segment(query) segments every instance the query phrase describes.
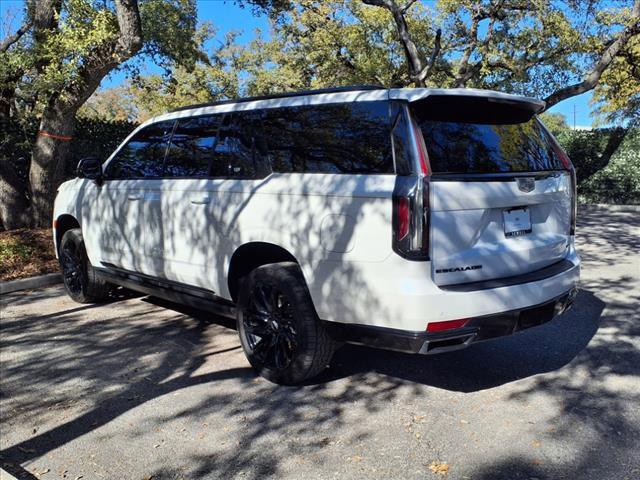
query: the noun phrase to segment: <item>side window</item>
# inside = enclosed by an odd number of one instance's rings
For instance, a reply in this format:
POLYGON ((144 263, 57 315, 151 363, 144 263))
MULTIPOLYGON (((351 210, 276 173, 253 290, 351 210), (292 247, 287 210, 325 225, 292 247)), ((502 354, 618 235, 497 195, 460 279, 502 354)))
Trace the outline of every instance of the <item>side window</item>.
POLYGON ((162 174, 163 162, 174 121, 167 121, 153 124, 148 126, 136 133, 134 137, 120 150, 107 166, 106 177, 110 179, 159 178, 162 174))
POLYGON ((262 113, 257 111, 249 112, 235 112, 225 116, 219 132, 219 137, 214 148, 214 157, 212 167, 212 176, 231 178, 261 178, 267 175, 270 171, 268 163, 265 161, 266 147, 260 127, 262 113))
POLYGON ((265 145, 267 152, 267 160, 271 168, 275 172, 296 172, 294 159, 297 157, 296 152, 296 139, 301 132, 301 124, 298 120, 298 108, 284 108, 282 109, 268 109, 263 112, 263 117, 260 129, 265 145))
POLYGON ((269 154, 274 171, 310 173, 386 174, 394 172, 391 145, 388 102, 354 102, 352 103, 296 107, 279 109, 269 114, 269 121, 265 123, 265 136, 268 142, 269 154))
POLYGON ((212 173, 210 169, 221 123, 222 115, 212 115, 178 120, 166 155, 164 177, 207 177, 212 173))

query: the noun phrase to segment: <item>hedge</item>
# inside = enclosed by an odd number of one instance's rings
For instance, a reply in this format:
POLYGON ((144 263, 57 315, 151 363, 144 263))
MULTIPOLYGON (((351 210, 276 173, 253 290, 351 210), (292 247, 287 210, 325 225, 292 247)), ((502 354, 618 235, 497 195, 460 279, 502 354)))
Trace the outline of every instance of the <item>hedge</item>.
MULTIPOLYGON (((88 119, 78 119, 71 146, 71 150, 65 168, 65 174, 68 179, 74 177, 77 163, 81 158, 90 157, 96 157, 106 159, 121 142, 136 127, 135 123, 124 121, 104 121, 88 119)), ((23 123, 9 122, 0 128, 0 161, 7 161, 11 163, 21 179, 26 181, 31 150, 33 140, 37 133, 38 125, 35 120, 23 123)))
POLYGON ((567 131, 557 137, 559 141, 567 152, 577 170, 579 203, 629 204, 640 205, 640 129, 636 128, 628 129, 614 128, 612 129, 596 129, 588 131, 567 131), (608 147, 617 146, 613 151, 606 150, 608 147))
POLYGON ((80 159, 87 157, 96 157, 102 159, 106 159, 117 147, 137 126, 135 123, 124 121, 110 122, 84 119, 79 121, 76 127, 75 138, 72 142, 70 159, 71 157, 72 161, 68 163, 66 170, 70 176, 74 176, 77 163, 80 159))

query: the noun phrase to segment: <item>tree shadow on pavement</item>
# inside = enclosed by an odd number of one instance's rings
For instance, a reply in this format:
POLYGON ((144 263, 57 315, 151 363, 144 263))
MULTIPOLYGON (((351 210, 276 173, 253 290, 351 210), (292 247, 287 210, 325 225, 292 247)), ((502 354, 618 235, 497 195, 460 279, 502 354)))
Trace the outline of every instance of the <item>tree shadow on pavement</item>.
MULTIPOLYGON (((336 353, 332 367, 312 383, 299 387, 280 387, 257 378, 246 362, 211 369, 211 359, 239 347, 232 322, 157 299, 130 299, 97 319, 86 318, 95 311, 92 307, 49 308, 43 316, 20 316, 2 321, 0 343, 3 354, 21 356, 2 365, 3 424, 9 415, 25 424, 50 422, 54 424, 1 450, 1 459, 26 464, 103 427, 132 410, 180 391, 206 385, 206 393, 188 398, 161 412, 145 405, 155 424, 172 426, 181 421, 199 422, 211 415, 223 416, 233 426, 234 444, 212 446, 210 452, 179 451, 188 462, 188 472, 164 465, 149 473, 155 479, 245 476, 254 479, 281 475, 286 464, 311 456, 321 465, 330 449, 350 452, 377 432, 365 419, 384 411, 396 402, 422 401, 438 395, 438 389, 467 394, 510 384, 503 404, 507 409, 541 396, 559 408, 547 437, 571 449, 572 458, 560 457, 542 463, 527 455, 492 456, 473 473, 473 478, 608 478, 607 471, 620 472, 621 463, 633 479, 635 446, 630 440, 640 436, 638 426, 629 420, 629 410, 640 403, 637 387, 640 325, 637 320, 638 293, 629 286, 633 278, 591 280, 578 297, 574 309, 546 324, 509 337, 475 345, 467 349, 429 357, 413 356, 347 345, 336 353), (53 417, 65 411, 62 422, 53 417), (600 298, 606 289, 607 305, 600 298)), ((12 305, 23 307, 30 302, 56 302, 48 289, 31 296, 11 296, 12 305)), ((614 248, 614 228, 589 241, 606 241, 605 248, 614 248)), ((622 254, 628 255, 637 239, 626 237, 622 254)), ((596 230, 597 219, 589 216, 590 230, 596 230)), ((592 262, 610 262, 593 256, 592 262)), ((136 433, 120 432, 124 439, 136 433)))
POLYGON ((639 212, 615 211, 607 211, 594 207, 580 206, 578 216, 577 234, 579 239, 578 249, 583 262, 591 267, 614 265, 618 262, 627 261, 631 258, 636 258, 640 249, 640 237, 637 232, 640 227, 640 216, 639 212))
POLYGON ((3 319, 0 346, 4 353, 26 351, 29 357, 19 362, 3 363, 2 369, 3 391, 10 385, 11 393, 3 417, 9 412, 20 417, 22 422, 38 423, 71 406, 85 412, 51 429, 37 434, 0 452, 2 459, 21 463, 43 455, 109 422, 120 415, 150 400, 190 386, 232 378, 247 382, 254 377, 249 368, 237 368, 197 375, 192 374, 211 356, 218 353, 210 329, 211 321, 177 314, 151 325, 140 320, 155 313, 159 309, 146 301, 133 304, 127 318, 116 317, 87 322, 83 317, 92 306, 80 306, 35 318, 27 317, 9 320, 3 319), (141 358, 154 356, 154 362, 142 362, 141 358), (85 397, 95 399, 87 406, 85 397))
POLYGON ((640 424, 637 420, 640 401, 640 319, 639 315, 640 295, 637 289, 638 278, 624 277, 615 280, 609 279, 590 280, 586 282, 593 291, 607 291, 608 299, 600 324, 598 334, 577 357, 560 371, 533 378, 531 382, 511 393, 510 400, 519 404, 524 404, 542 396, 552 399, 558 406, 558 413, 548 422, 551 426, 542 440, 562 445, 564 452, 545 462, 536 459, 534 455, 512 455, 484 465, 473 477, 481 480, 533 478, 591 478, 595 479, 614 478, 640 478, 640 457, 637 449, 640 436, 640 424))

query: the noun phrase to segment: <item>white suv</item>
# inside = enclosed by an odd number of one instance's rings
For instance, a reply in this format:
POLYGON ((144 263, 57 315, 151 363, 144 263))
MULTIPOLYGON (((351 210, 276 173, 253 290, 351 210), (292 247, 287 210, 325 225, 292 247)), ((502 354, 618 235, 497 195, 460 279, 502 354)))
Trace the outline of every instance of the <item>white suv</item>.
POLYGON ((413 353, 430 354, 464 347, 474 342, 508 334, 549 321, 570 306, 578 286, 580 261, 574 246, 576 199, 574 170, 565 153, 535 116, 545 104, 532 98, 468 89, 385 89, 377 87, 349 87, 190 106, 155 118, 138 127, 105 162, 87 158, 79 163, 78 177, 60 186, 54 210, 54 236, 67 291, 74 300, 87 303, 104 299, 114 284, 237 318, 238 333, 248 360, 260 374, 275 382, 294 385, 319 373, 327 366, 336 346, 345 341, 413 353))

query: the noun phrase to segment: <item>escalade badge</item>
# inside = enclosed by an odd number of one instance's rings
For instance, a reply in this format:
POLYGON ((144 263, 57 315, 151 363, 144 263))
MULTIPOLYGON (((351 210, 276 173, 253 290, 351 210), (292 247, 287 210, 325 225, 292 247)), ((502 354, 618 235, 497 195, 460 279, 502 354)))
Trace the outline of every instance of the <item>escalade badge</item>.
POLYGON ((466 266, 456 267, 450 268, 436 269, 436 273, 438 274, 443 273, 448 273, 461 272, 465 271, 482 269, 482 265, 469 265, 471 266, 466 266))
POLYGON ((524 177, 522 178, 517 178, 517 183, 519 190, 524 191, 522 192, 528 193, 534 190, 535 188, 535 179, 531 177, 524 177))

